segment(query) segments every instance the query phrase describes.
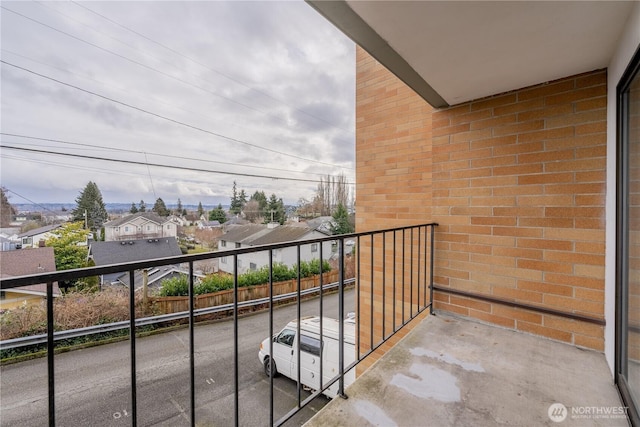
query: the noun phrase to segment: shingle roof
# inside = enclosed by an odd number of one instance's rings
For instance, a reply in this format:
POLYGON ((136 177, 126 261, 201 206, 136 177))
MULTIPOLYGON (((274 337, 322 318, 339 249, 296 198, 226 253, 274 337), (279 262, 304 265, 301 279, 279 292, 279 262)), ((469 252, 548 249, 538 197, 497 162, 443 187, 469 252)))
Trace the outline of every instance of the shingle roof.
MULTIPOLYGON (((53 247, 42 247, 44 248, 25 249, 0 252, 0 269, 2 278, 49 272, 56 272, 54 253, 53 247)), ((46 295, 46 284, 43 283, 15 288, 10 291, 29 293, 33 294, 46 295)), ((54 283, 53 290, 53 295, 58 296, 61 294, 57 283, 54 283)))
POLYGON ((306 227, 297 225, 293 226, 284 225, 272 228, 262 225, 251 224, 243 226, 237 226, 227 233, 220 237, 220 239, 229 242, 235 242, 250 246, 279 243, 299 240, 307 234, 315 230, 306 227))
POLYGON ((92 242, 90 248, 90 254, 98 266, 128 262, 148 260, 173 256, 178 256, 182 254, 175 237, 165 237, 161 238, 99 242, 92 242))
POLYGON ((250 246, 252 241, 270 231, 267 227, 263 225, 253 224, 246 224, 248 225, 237 226, 233 227, 225 234, 220 237, 220 240, 231 242, 241 243, 246 244, 250 246))
POLYGON ((110 227, 114 227, 119 226, 123 224, 128 223, 137 218, 142 217, 150 221, 152 221, 158 224, 162 224, 168 221, 168 219, 161 217, 154 212, 138 212, 138 213, 130 215, 105 223, 104 226, 110 227))
POLYGON ((271 229, 269 233, 263 235, 252 241, 251 245, 256 245, 273 244, 291 241, 295 241, 300 239, 305 235, 313 231, 309 228, 296 226, 288 226, 281 226, 271 229))
POLYGON ((51 225, 42 227, 35 229, 30 230, 26 232, 20 234, 16 237, 23 238, 21 237, 34 236, 40 234, 46 233, 61 227, 63 225, 61 224, 53 224, 55 225, 51 225))

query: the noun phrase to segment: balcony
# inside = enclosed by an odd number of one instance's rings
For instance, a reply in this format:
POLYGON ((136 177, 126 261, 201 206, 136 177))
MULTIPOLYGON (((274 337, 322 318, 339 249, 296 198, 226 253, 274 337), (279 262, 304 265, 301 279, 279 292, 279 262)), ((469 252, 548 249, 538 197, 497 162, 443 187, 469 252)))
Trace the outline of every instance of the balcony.
MULTIPOLYGON (((345 374, 353 369, 363 369, 361 363, 388 344, 388 340, 406 333, 404 326, 431 307, 435 223, 262 246, 18 277, 2 278, 0 287, 3 291, 36 283, 47 283, 46 316, 46 334, 10 339, 0 342, 0 351, 30 345, 46 345, 46 359, 2 367, 2 418, 7 425, 102 425, 117 420, 135 425, 281 425, 289 421, 300 425, 328 401, 321 393, 333 386, 344 396, 345 374), (129 320, 63 331, 55 321, 57 303, 52 296, 53 283, 128 271, 131 289, 136 289, 136 271, 181 263, 189 272, 189 309, 183 312, 148 315, 141 308, 141 301, 135 292, 128 292, 129 320), (357 353, 348 357, 340 350, 338 372, 320 383, 317 389, 304 389, 301 383, 284 378, 267 378, 256 356, 261 340, 277 333, 288 321, 319 314, 339 319, 339 340, 344 341, 345 318, 349 312, 368 321, 357 324, 357 353), (302 264, 301 254, 307 245, 317 245, 319 260, 332 260, 339 280, 325 284, 321 275, 316 286, 304 289, 299 267, 296 291, 282 294, 275 292, 275 251, 292 247, 296 249, 298 267, 302 264), (219 306, 196 308, 194 287, 196 262, 222 257, 232 259, 237 271, 233 274, 233 302, 219 306), (240 279, 237 268, 243 256, 256 252, 267 252, 269 279, 267 297, 240 299, 240 279), (126 332, 127 341, 76 352, 56 353, 57 343, 65 339, 115 331, 126 332), (148 337, 141 334, 148 328, 172 322, 188 323, 176 332, 148 337), (232 319, 214 332, 197 324, 197 320, 230 314, 232 319), (380 278, 380 286, 348 286, 354 283, 377 283, 379 270, 395 276, 380 278), (347 260, 355 264, 356 278, 346 278, 347 260), (367 304, 367 298, 383 301, 380 321, 376 311, 379 303, 367 304), (18 397, 26 383, 37 384, 26 396, 18 397), (323 251, 326 241, 337 247, 336 253, 323 251), (246 318, 240 314, 256 310, 262 313, 246 318), (169 341, 158 341, 167 334, 169 341), (222 343, 223 334, 229 340, 222 343)), ((320 359, 320 374, 324 362, 320 359)))
MULTIPOLYGON (((444 311, 433 312, 433 291, 446 292, 433 284, 435 223, 304 241, 53 273, 4 279, 0 283, 2 290, 33 283, 47 283, 51 293, 53 282, 128 270, 134 287, 137 270, 177 263, 187 264, 191 275, 188 311, 144 317, 136 313, 137 302, 134 293, 129 293, 129 321, 60 332, 54 323, 54 298, 47 298, 47 334, 0 342, 0 350, 46 342, 48 359, 39 362, 43 387, 30 399, 48 402, 47 406, 29 405, 31 425, 77 424, 72 407, 92 407, 68 382, 74 371, 73 353, 56 354, 56 341, 72 337, 116 330, 128 331, 128 351, 119 345, 123 364, 96 381, 110 383, 113 377, 127 377, 126 389, 117 399, 106 389, 104 399, 116 399, 124 409, 113 413, 112 418, 134 425, 285 425, 306 423, 311 426, 332 425, 516 425, 547 424, 564 413, 569 425, 627 425, 626 415, 602 353, 470 320, 444 311), (339 354, 338 373, 314 390, 285 378, 266 378, 256 358, 259 341, 251 343, 250 331, 261 338, 275 335, 291 318, 299 322, 304 316, 321 314, 340 319, 339 339, 344 342, 344 319, 348 312, 356 314, 356 360, 349 364, 343 352, 339 354), (266 251, 270 259, 268 297, 249 299, 239 298, 238 273, 234 274, 233 302, 222 306, 196 308, 194 292, 194 262, 213 258, 232 257, 237 265, 243 254, 266 251), (275 290, 273 251, 294 246, 299 254, 302 246, 334 240, 338 248, 337 255, 325 254, 320 244, 319 258, 337 257, 337 281, 306 289, 299 284, 294 292, 279 294, 275 290), (182 320, 189 323, 176 333, 184 346, 177 349, 139 336, 143 327, 182 320), (197 319, 229 312, 233 319, 225 331, 231 347, 211 341, 211 336, 219 334, 197 324, 197 319), (149 365, 156 347, 161 345, 160 359, 181 359, 179 371, 155 376, 149 381, 149 365), (222 380, 212 378, 211 364, 228 366, 222 380), (181 388, 180 398, 172 396, 165 402, 158 390, 181 388), (356 271, 354 280, 345 278, 346 259, 354 260, 356 271), (252 326, 239 314, 262 307, 262 314, 253 316, 252 326), (338 396, 328 404, 321 392, 337 386, 338 396), (346 374, 352 369, 360 375, 349 388, 346 374), (225 397, 211 400, 211 386, 225 397), (153 416, 162 410, 168 413, 163 420, 153 416), (202 375, 207 375, 208 388, 202 388, 202 375), (356 242, 352 254, 344 249, 356 242), (355 281, 355 290, 346 288, 355 281)), ((17 420, 25 405, 3 403, 3 419, 17 420)), ((90 358, 99 359, 109 346, 92 348, 90 358)), ((152 371, 176 369, 174 362, 152 367, 152 371)), ((11 366, 3 368, 3 377, 12 382, 11 366)), ((563 314, 587 322, 590 318, 563 314)), ((492 301, 499 304, 518 305, 507 301, 492 301)), ((3 393, 9 392, 3 383, 3 393)))
POLYGON ((514 425, 518 426, 551 425, 582 426, 628 426, 626 409, 620 400, 603 354, 554 341, 466 319, 449 313, 437 311, 435 315, 414 320, 417 324, 411 332, 346 389, 347 399, 334 399, 307 423, 305 427, 336 426, 479 426, 514 425))

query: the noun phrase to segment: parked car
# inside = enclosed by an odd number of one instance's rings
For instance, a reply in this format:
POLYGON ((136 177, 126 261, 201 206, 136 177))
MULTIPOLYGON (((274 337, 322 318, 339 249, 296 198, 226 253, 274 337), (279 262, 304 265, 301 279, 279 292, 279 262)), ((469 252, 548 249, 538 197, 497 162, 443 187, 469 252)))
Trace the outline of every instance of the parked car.
MULTIPOLYGON (((322 338, 320 334, 320 316, 301 318, 300 323, 300 337, 297 333, 299 323, 295 320, 291 321, 278 333, 271 338, 267 338, 261 343, 258 356, 267 376, 280 374, 298 382, 298 348, 300 356, 300 381, 303 386, 313 390, 318 390, 340 374, 339 359, 339 323, 338 319, 322 318, 322 338), (273 348, 273 357, 271 357, 270 350, 271 344, 273 348), (320 381, 322 368, 322 384, 320 381)), ((348 317, 344 322, 344 369, 356 360, 355 339, 355 322, 353 317, 348 317)), ((331 398, 336 397, 338 390, 338 381, 324 391, 325 395, 331 398)), ((345 376, 345 388, 355 380, 355 370, 351 369, 345 376)))

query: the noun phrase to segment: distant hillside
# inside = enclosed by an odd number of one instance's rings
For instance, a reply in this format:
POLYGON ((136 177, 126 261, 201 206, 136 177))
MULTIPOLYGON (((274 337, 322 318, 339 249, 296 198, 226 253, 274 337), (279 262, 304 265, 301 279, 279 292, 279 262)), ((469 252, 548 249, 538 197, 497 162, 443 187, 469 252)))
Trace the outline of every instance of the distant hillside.
MULTIPOLYGON (((19 213, 40 212, 38 213, 60 214, 64 212, 70 212, 76 207, 76 203, 48 203, 32 204, 14 203, 13 205, 19 213)), ((105 203, 107 211, 111 213, 121 213, 128 212, 131 207, 131 203, 105 203)), ((183 204, 183 209, 190 211, 197 211, 199 205, 183 204)), ((217 208, 218 205, 203 205, 204 210, 207 211, 217 208)), ((167 204, 167 208, 171 210, 176 209, 177 205, 175 204, 167 204)), ((153 206, 153 204, 147 204, 147 208, 150 210, 153 206)), ((228 205, 223 205, 223 209, 229 209, 228 205)))

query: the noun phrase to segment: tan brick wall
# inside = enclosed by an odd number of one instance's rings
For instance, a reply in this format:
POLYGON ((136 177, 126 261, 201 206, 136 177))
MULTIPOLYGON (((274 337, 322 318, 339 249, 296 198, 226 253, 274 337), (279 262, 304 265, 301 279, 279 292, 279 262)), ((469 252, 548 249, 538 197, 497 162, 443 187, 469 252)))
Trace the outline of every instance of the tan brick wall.
MULTIPOLYGON (((421 98, 362 50, 358 49, 356 113, 357 118, 356 155, 357 208, 356 227, 358 231, 365 231, 425 223, 432 219, 431 200, 432 196, 431 173, 431 107, 421 98)), ((383 309, 385 313, 384 336, 389 336, 394 329, 394 304, 396 328, 403 323, 402 313, 404 305, 404 321, 408 320, 411 311, 418 312, 418 291, 412 292, 407 286, 403 301, 400 287, 397 293, 395 304, 392 298, 393 266, 388 263, 385 270, 386 295, 382 293, 382 259, 391 259, 393 252, 393 235, 385 236, 385 254, 382 250, 384 237, 378 235, 374 241, 373 280, 371 273, 371 240, 363 239, 360 243, 360 285, 361 295, 359 302, 361 332, 360 337, 361 353, 365 353, 382 340, 383 326, 381 321, 383 309), (373 290, 374 312, 376 316, 371 334, 371 294, 373 290), (372 290, 371 283, 376 283, 372 290)), ((424 253, 420 254, 421 267, 418 262, 418 252, 414 253, 414 262, 412 270, 410 259, 411 236, 407 234, 404 238, 407 261, 404 266, 405 283, 409 282, 411 275, 417 280, 419 273, 422 281, 428 272, 424 267, 424 253)), ((375 361, 384 349, 406 334, 412 328, 411 324, 357 369, 361 371, 375 361)), ((396 263, 396 284, 401 286, 403 266, 398 259, 396 263)), ((399 258, 402 251, 402 235, 396 235, 396 252, 399 258)), ((412 239, 417 243, 417 231, 412 239)), ((424 299, 424 287, 419 296, 424 299)), ((420 238, 425 242, 423 233, 420 238)))
MULTIPOLYGON (((362 50, 357 51, 357 135, 356 139, 357 187, 357 231, 436 221, 440 224, 436 232, 435 281, 438 285, 600 318, 604 317, 604 262, 605 246, 604 223, 606 148, 606 70, 600 70, 436 111, 362 50)), ((436 294, 436 307, 496 324, 599 350, 604 349, 603 327, 446 294, 436 294)), ((371 309, 370 297, 360 297, 361 308, 371 309)), ((369 320, 361 317, 361 323, 367 329, 369 320)), ((361 285, 371 286, 368 278, 361 285)))

